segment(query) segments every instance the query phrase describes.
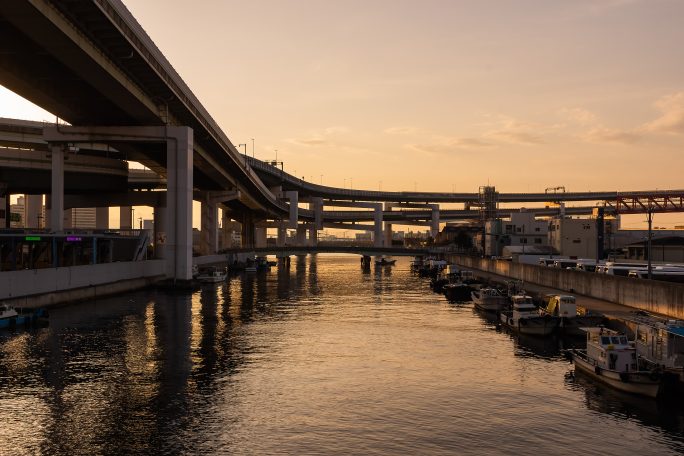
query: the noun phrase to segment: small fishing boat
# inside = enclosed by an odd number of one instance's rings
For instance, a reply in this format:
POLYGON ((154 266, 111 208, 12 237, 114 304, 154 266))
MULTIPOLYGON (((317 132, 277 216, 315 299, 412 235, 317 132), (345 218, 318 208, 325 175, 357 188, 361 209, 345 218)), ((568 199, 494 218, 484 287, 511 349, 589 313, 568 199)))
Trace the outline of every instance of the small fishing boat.
POLYGON ((226 280, 227 274, 225 270, 217 268, 209 268, 200 272, 196 278, 199 282, 204 283, 214 283, 221 282, 226 280))
POLYGON ((604 328, 586 328, 587 340, 587 350, 578 349, 572 350, 572 359, 576 369, 621 391, 656 398, 661 390, 662 376, 661 371, 640 369, 639 357, 634 344, 629 342, 627 336, 619 332, 604 328))
POLYGON ((432 288, 435 293, 443 293, 446 285, 460 281, 460 270, 454 265, 445 265, 443 269, 441 269, 439 273, 436 277, 432 278, 430 284, 432 288))
POLYGON ((500 312, 500 320, 502 324, 508 327, 513 331, 523 334, 542 336, 549 335, 555 330, 559 323, 559 319, 550 315, 541 315, 538 309, 533 302, 530 296, 522 294, 512 296, 512 310, 500 312))
POLYGON ((453 302, 465 302, 470 300, 473 288, 469 285, 460 281, 459 282, 451 283, 444 285, 442 289, 448 301, 453 302))
POLYGON ((498 289, 491 287, 485 287, 471 292, 471 299, 476 307, 481 310, 488 312, 498 312, 507 308, 509 304, 509 301, 508 297, 501 294, 498 289))
POLYGON ((558 329, 563 335, 572 336, 584 335, 584 328, 591 327, 596 327, 600 325, 604 322, 604 315, 591 314, 584 311, 580 312, 577 306, 575 297, 570 295, 547 295, 545 300, 547 303, 546 307, 542 308, 542 314, 551 315, 560 319, 558 329))
POLYGON ((11 328, 22 326, 26 327, 33 326, 42 325, 46 323, 47 313, 44 309, 40 308, 33 309, 31 308, 17 308, 7 305, 0 305, 0 329, 11 328))
POLYGON ((391 260, 384 257, 379 258, 381 259, 376 259, 375 261, 375 265, 378 266, 391 266, 395 264, 396 263, 396 259, 391 260))

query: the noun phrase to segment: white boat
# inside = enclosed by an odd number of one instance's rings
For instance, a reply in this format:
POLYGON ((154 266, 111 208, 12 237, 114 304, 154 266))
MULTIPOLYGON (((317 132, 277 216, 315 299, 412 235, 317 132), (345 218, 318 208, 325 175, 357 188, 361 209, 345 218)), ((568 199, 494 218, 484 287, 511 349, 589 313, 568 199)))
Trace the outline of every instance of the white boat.
POLYGON ((660 318, 653 316, 639 316, 635 315, 627 319, 635 324, 635 347, 639 358, 655 368, 664 370, 669 375, 674 375, 682 386, 684 386, 684 321, 660 318))
POLYGON ((584 328, 589 327, 595 327, 601 325, 604 321, 603 315, 590 314, 585 311, 580 311, 577 306, 575 297, 571 295, 548 295, 545 297, 546 307, 542 308, 542 314, 547 314, 556 317, 560 319, 558 327, 561 333, 565 335, 584 335, 584 328))
POLYGON ((501 322, 512 330, 524 334, 542 336, 551 334, 556 328, 559 322, 559 318, 548 315, 541 315, 538 308, 534 304, 530 296, 522 294, 512 296, 512 310, 501 312, 500 317, 501 322))
POLYGON ((196 278, 199 282, 206 283, 214 283, 221 282, 226 280, 227 275, 226 271, 221 269, 215 268, 210 268, 206 270, 199 273, 196 278))
POLYGON ((575 368, 598 380, 603 382, 621 391, 656 398, 660 392, 662 374, 655 370, 639 370, 639 358, 634 345, 629 342, 626 335, 606 328, 586 328, 587 338, 587 350, 576 349, 572 351, 572 357, 575 368))
POLYGON ((378 266, 390 266, 395 264, 396 263, 396 259, 391 260, 384 257, 375 260, 375 264, 378 266))
POLYGON ((509 303, 508 297, 501 294, 498 289, 491 287, 486 287, 471 292, 471 298, 477 308, 484 311, 493 312, 497 312, 506 309, 509 303))

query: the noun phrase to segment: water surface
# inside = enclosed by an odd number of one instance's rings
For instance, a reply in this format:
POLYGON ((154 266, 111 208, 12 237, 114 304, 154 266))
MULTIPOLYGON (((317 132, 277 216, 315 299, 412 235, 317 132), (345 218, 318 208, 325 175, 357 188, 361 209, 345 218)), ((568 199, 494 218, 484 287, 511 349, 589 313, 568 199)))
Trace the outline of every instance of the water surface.
POLYGON ((512 454, 616 454, 663 455, 684 453, 684 417, 679 406, 623 395, 574 375, 562 352, 573 341, 513 337, 497 328, 493 320, 476 312, 471 304, 448 304, 443 296, 432 293, 426 280, 410 274, 406 258, 393 267, 362 269, 356 256, 320 255, 293 259, 291 267, 249 276, 235 276, 223 285, 207 285, 193 295, 173 294, 148 290, 52 310, 50 328, 0 334, 0 454, 26 455, 121 454, 512 454))

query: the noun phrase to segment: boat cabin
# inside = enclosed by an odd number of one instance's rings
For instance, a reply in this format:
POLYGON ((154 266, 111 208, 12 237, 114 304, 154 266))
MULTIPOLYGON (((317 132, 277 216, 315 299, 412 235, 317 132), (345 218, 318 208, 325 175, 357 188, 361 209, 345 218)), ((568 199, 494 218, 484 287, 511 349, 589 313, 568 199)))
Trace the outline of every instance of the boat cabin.
POLYGON ((513 318, 517 319, 521 317, 539 316, 539 312, 531 297, 530 296, 521 294, 522 295, 515 295, 511 297, 513 314, 513 318))
POLYGON ((637 354, 633 345, 629 343, 627 336, 619 332, 604 328, 584 328, 587 334, 587 356, 595 361, 597 367, 605 369, 622 372, 633 372, 638 370, 637 359, 637 354))
POLYGON ((547 302, 546 312, 551 315, 565 317, 572 317, 578 315, 575 297, 570 295, 551 295, 547 302))
POLYGON ((440 278, 449 279, 447 280, 454 279, 460 276, 461 271, 454 265, 447 264, 440 272, 440 278))
POLYGON ((684 366, 684 321, 678 320, 669 320, 663 321, 643 319, 637 322, 636 331, 636 349, 638 354, 649 361, 667 368, 674 369, 682 369, 684 366))

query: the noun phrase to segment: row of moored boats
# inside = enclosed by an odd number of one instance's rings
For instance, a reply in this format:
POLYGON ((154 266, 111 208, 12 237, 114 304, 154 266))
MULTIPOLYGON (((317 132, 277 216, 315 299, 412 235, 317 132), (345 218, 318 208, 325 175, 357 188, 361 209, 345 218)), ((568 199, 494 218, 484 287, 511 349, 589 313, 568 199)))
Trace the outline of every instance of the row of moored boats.
POLYGON ((561 294, 543 296, 540 305, 515 282, 508 282, 505 287, 489 286, 474 278, 472 271, 463 270, 442 260, 423 260, 417 257, 411 264, 412 270, 424 277, 430 277, 433 291, 444 293, 449 301, 471 301, 478 310, 497 315, 497 321, 514 333, 542 337, 557 334, 564 336, 580 336, 586 338, 586 348, 569 350, 576 370, 624 392, 654 397, 673 390, 684 390, 684 322, 659 318, 642 312, 608 318, 604 315, 590 312, 578 306, 574 296, 561 294))

